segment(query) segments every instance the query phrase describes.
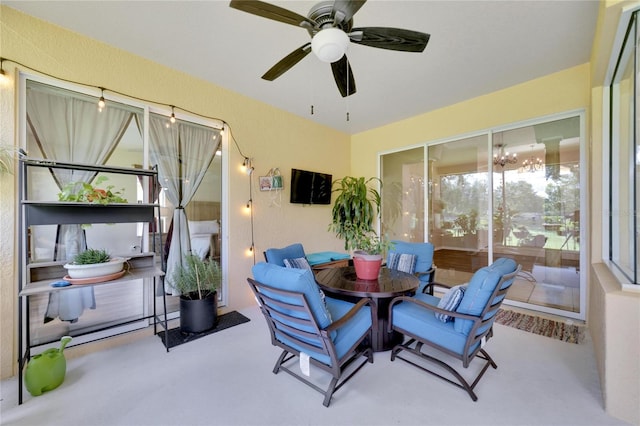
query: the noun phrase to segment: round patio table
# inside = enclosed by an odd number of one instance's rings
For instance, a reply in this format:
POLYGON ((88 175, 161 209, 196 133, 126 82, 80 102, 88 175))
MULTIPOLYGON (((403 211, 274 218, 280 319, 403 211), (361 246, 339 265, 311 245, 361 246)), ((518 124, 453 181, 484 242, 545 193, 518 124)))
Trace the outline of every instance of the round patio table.
POLYGON ((376 303, 377 332, 373 333, 372 340, 372 348, 375 352, 390 350, 397 344, 402 343, 403 335, 393 331, 387 332, 389 309, 389 304, 394 297, 405 295, 414 295, 420 281, 414 275, 382 267, 377 280, 364 280, 358 279, 353 266, 337 268, 329 268, 321 270, 316 273, 316 281, 324 292, 332 297, 356 303, 363 298, 370 298, 376 303))

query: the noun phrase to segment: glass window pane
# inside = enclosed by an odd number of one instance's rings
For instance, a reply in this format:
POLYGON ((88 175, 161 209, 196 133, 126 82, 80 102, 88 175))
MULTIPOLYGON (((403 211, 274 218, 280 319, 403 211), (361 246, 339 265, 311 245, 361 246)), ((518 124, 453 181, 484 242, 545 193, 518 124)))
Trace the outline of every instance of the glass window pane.
POLYGON ((488 213, 489 189, 487 167, 487 135, 481 135, 428 147, 429 168, 430 208, 429 234, 435 246, 434 262, 438 268, 435 281, 451 285, 467 282, 474 271, 487 264, 488 228, 488 213))
POLYGON ((493 258, 514 257, 522 266, 522 271, 506 297, 512 300, 575 312, 580 312, 580 194, 579 170, 580 146, 580 117, 573 117, 495 133, 493 137, 494 146, 493 163, 493 201, 494 205, 493 224, 493 258))
MULTIPOLYGON (((636 234, 634 220, 634 198, 635 188, 633 175, 636 161, 634 130, 634 95, 635 89, 633 52, 634 48, 633 38, 629 38, 625 44, 611 89, 612 101, 612 125, 610 187, 611 201, 610 215, 611 227, 611 259, 630 281, 635 281, 636 267, 634 260, 635 240, 632 236, 636 234)), ((635 30, 629 33, 634 34, 635 30)))
POLYGON ((382 200, 382 233, 391 239, 396 239, 406 241, 425 241, 424 232, 424 148, 416 148, 399 152, 383 155, 381 159, 382 171, 381 175, 383 184, 381 196, 382 200))

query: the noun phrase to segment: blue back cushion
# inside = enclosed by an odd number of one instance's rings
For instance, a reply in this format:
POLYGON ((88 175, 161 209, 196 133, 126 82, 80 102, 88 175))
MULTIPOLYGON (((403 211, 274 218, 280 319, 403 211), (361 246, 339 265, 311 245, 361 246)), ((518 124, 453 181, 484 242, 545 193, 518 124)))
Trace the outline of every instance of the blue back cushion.
POLYGON ((393 247, 388 253, 403 253, 416 255, 417 257, 415 268, 415 272, 424 272, 432 268, 434 248, 433 244, 429 243, 413 243, 395 240, 396 241, 392 241, 393 247))
MULTIPOLYGON (((516 271, 517 265, 514 259, 500 258, 491 265, 478 270, 473 276, 456 311, 458 312, 477 316, 480 315, 488 303, 491 296, 496 286, 503 275, 516 271)), ((455 331, 468 334, 473 326, 473 320, 457 319, 453 322, 455 331)), ((503 287, 511 284, 511 281, 503 283, 503 287)), ((498 300, 494 300, 493 303, 498 302, 498 300)))
MULTIPOLYGON (((304 294, 311 311, 319 327, 324 328, 328 326, 331 322, 331 318, 321 297, 320 290, 315 280, 311 270, 292 268, 287 268, 273 264, 261 262, 253 266, 252 271, 255 280, 268 286, 287 291, 294 291, 304 294)), ((279 299, 290 304, 293 300, 270 294, 268 295, 275 299, 279 299)))
POLYGON ((280 266, 285 266, 284 259, 293 259, 305 257, 305 253, 302 244, 298 243, 293 244, 283 248, 270 248, 265 251, 265 257, 267 262, 280 266))

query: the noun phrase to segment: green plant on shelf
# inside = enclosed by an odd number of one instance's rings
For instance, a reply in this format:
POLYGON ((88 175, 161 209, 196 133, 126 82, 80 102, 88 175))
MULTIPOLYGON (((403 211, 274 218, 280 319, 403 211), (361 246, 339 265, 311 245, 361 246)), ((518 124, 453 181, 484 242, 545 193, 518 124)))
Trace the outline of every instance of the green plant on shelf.
POLYGON ((96 264, 109 262, 111 259, 111 257, 107 251, 103 249, 86 249, 76 255, 71 263, 75 265, 79 265, 96 264))
POLYGON ((59 201, 82 202, 100 204, 106 205, 112 203, 127 203, 127 201, 122 195, 124 188, 118 191, 113 191, 114 185, 109 185, 104 189, 95 187, 100 185, 109 179, 105 176, 100 176, 95 181, 95 186, 91 184, 83 182, 71 182, 63 186, 61 192, 57 194, 59 201))

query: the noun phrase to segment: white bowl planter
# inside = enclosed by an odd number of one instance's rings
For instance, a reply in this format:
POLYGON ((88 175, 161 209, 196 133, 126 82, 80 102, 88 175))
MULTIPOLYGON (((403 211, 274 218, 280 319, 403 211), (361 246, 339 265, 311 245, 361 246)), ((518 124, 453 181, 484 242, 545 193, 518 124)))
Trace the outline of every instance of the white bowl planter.
POLYGON ((128 260, 120 257, 114 257, 108 262, 93 264, 85 264, 77 265, 68 263, 63 266, 68 272, 69 277, 75 279, 81 279, 105 276, 117 273, 122 271, 124 262, 128 260))

